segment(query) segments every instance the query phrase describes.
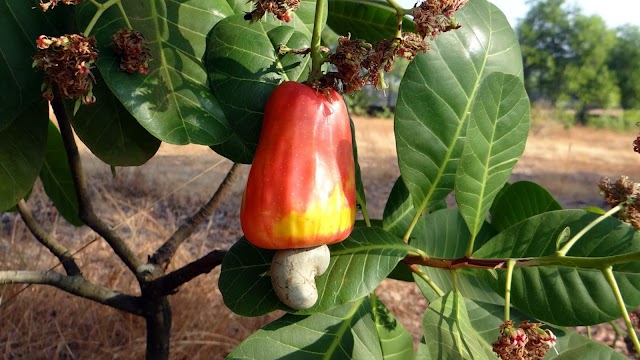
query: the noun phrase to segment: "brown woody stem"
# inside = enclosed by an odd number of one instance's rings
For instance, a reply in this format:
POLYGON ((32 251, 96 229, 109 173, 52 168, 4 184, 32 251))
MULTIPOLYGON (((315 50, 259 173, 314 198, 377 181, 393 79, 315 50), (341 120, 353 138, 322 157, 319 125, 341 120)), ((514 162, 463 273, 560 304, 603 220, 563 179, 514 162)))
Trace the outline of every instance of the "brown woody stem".
POLYGON ((150 292, 157 296, 162 296, 171 294, 179 287, 200 275, 208 273, 221 264, 226 252, 222 250, 213 250, 201 258, 194 261, 180 268, 153 281, 149 282, 149 286, 150 292))
POLYGON ((80 275, 81 271, 75 262, 71 252, 40 226, 33 216, 32 212, 28 207, 24 200, 20 200, 16 207, 27 227, 37 240, 39 242, 49 250, 53 255, 57 257, 64 268, 67 275, 71 276, 80 275))
POLYGON ((74 276, 66 276, 54 271, 23 271, 10 270, 6 271, 0 271, 0 284, 40 284, 52 286, 71 294, 98 302, 105 305, 130 313, 138 315, 142 315, 142 309, 140 299, 134 296, 123 294, 113 290, 92 283, 80 275, 74 276))
POLYGON ((56 90, 56 94, 51 104, 57 119, 64 145, 67 155, 75 190, 79 201, 79 217, 84 223, 105 239, 116 254, 135 275, 140 280, 139 268, 143 265, 142 261, 138 258, 126 244, 124 240, 95 214, 92 207, 90 198, 87 189, 81 160, 72 129, 60 92, 56 90))
POLYGON ((239 174, 240 164, 233 164, 222 182, 210 200, 197 212, 176 230, 172 236, 150 257, 149 264, 160 265, 166 268, 179 247, 193 232, 198 225, 203 222, 206 218, 210 217, 226 194, 231 190, 231 186, 239 174))

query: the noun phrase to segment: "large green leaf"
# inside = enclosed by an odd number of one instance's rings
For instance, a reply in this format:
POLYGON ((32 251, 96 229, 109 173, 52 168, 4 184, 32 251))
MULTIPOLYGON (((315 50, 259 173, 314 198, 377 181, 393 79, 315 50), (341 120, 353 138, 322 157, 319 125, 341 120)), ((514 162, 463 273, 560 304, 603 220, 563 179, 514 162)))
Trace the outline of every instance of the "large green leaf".
MULTIPOLYGON (((125 1, 121 3, 134 30, 141 32, 147 39, 153 60, 149 64, 149 74, 129 74, 119 70, 119 62, 111 47, 111 37, 118 29, 127 27, 117 6, 112 6, 100 18, 94 30, 100 51, 98 66, 106 83, 126 108, 148 132, 163 141, 176 144, 194 143, 212 145, 221 143, 231 137, 231 129, 220 106, 207 86, 207 78, 202 59, 205 51, 207 34, 216 23, 233 12, 231 5, 222 0, 195 0, 179 1, 154 0, 150 1, 125 1)), ((88 1, 78 11, 80 24, 87 24, 95 12, 95 7, 88 1)))
MULTIPOLYGON (((387 2, 377 0, 373 1, 361 0, 330 0, 328 3, 328 9, 329 13, 327 25, 335 32, 343 36, 347 36, 350 32, 352 38, 360 38, 372 43, 385 39, 396 37, 397 25, 397 17, 396 12, 387 2)), ((405 16, 403 20, 403 31, 415 31, 415 26, 413 22, 409 17, 405 16)))
MULTIPOLYGON (((135 166, 142 165, 154 155, 158 149, 161 142, 142 127, 113 94, 102 80, 100 74, 96 73, 96 83, 92 90, 98 101, 90 106, 81 106, 75 115, 71 116, 71 122, 77 135, 90 150, 95 155, 107 164, 114 166, 135 166)), ((68 108, 72 107, 70 102, 68 108)))
MULTIPOLYGON (((421 219, 423 223, 420 232, 414 232, 415 237, 411 239, 410 245, 424 251, 431 257, 454 259, 463 257, 470 238, 470 233, 462 217, 457 209, 442 209, 434 212, 421 219)), ((457 288, 465 297, 490 303, 504 304, 503 298, 492 289, 479 275, 476 271, 468 269, 457 270, 457 288)), ((454 282, 451 271, 423 266, 419 266, 422 272, 426 274, 442 291, 447 292, 454 288, 454 282)), ((429 302, 436 300, 438 296, 427 283, 415 274, 414 279, 429 302)), ((490 227, 485 227, 480 234, 480 238, 493 236, 490 227)))
POLYGON ((430 303, 424 315, 423 322, 424 335, 430 355, 436 359, 496 359, 491 349, 472 327, 465 303, 465 299, 456 291, 451 291, 435 301, 430 303))
POLYGON ((300 81, 306 79, 310 58, 292 54, 279 56, 277 50, 280 44, 284 44, 291 48, 300 48, 309 47, 310 37, 306 27, 279 26, 271 21, 250 24, 240 15, 234 15, 223 20, 212 29, 207 43, 206 64, 211 88, 231 123, 233 135, 229 140, 212 148, 220 154, 236 162, 251 163, 259 137, 263 112, 266 102, 274 88, 283 81, 300 81))
POLYGON ((326 312, 305 316, 288 314, 257 331, 242 342, 226 359, 232 360, 237 359, 254 359, 259 360, 282 359, 365 359, 370 360, 383 358, 376 327, 374 322, 370 303, 363 298, 351 303, 346 304, 326 312))
POLYGON ((39 175, 46 193, 49 197, 60 214, 70 223, 77 226, 84 225, 79 216, 79 204, 75 190, 66 152, 64 146, 62 138, 56 126, 51 122, 49 122, 46 151, 44 161, 39 175))
POLYGON ((395 133, 400 171, 417 209, 421 212, 445 198, 454 187, 454 176, 463 148, 469 111, 483 78, 489 74, 497 71, 522 76, 522 61, 517 38, 504 15, 498 8, 484 0, 475 0, 470 2, 455 15, 462 27, 457 30, 441 34, 431 45, 431 50, 418 56, 408 67, 400 85, 395 116, 395 133))
MULTIPOLYGON (((580 269, 564 267, 560 260, 557 267, 518 268, 514 270, 511 291, 511 302, 518 309, 545 322, 566 326, 599 324, 620 317, 619 309, 615 298, 607 282, 601 272, 595 269, 580 269)), ((559 210, 538 215, 518 223, 495 236, 474 253, 474 257, 485 258, 523 258, 555 255, 556 242, 567 226, 574 235, 599 216, 583 210, 559 210)), ((640 234, 628 225, 612 218, 607 218, 589 231, 571 248, 567 255, 581 257, 603 257, 640 251, 640 234)), ((640 261, 628 264, 615 266, 613 270, 626 304, 631 309, 640 305, 640 261)), ((505 271, 496 271, 496 277, 491 283, 496 290, 503 294, 506 276, 505 271)))
POLYGON ((40 171, 44 158, 47 139, 48 109, 46 102, 42 100, 37 100, 22 111, 10 125, 0 132, 0 212, 11 208, 29 193, 40 171))
POLYGON ((413 339, 410 333, 397 321, 393 315, 373 292, 370 297, 370 303, 372 310, 377 332, 381 347, 383 359, 388 360, 394 359, 405 360, 410 360, 414 358, 413 347, 413 339))
POLYGON ((3 35, 3 39, 0 43, 0 77, 3 87, 0 93, 0 132, 19 116, 20 112, 41 96, 42 73, 36 71, 32 68, 33 58, 37 51, 35 41, 41 35, 56 36, 60 35, 59 25, 64 24, 68 13, 66 6, 61 6, 47 13, 43 13, 37 0, 0 0, 0 31, 3 35))
POLYGON ((461 213, 470 230, 472 238, 476 236, 484 222, 493 200, 509 178, 516 163, 524 150, 530 125, 529 102, 523 83, 519 78, 513 75, 496 72, 484 77, 471 108, 465 143, 455 177, 455 197, 461 213))
POLYGON ((498 231, 502 231, 513 225, 530 217, 547 212, 561 209, 560 205, 547 190, 535 183, 527 181, 521 181, 512 184, 501 191, 501 193, 495 200, 491 208, 491 222, 493 227, 498 231))
MULTIPOLYGON (((365 228, 357 227, 345 241, 330 246, 331 258, 328 270, 321 276, 316 279, 319 299, 314 307, 297 313, 312 313, 324 311, 366 296, 373 291, 407 253, 410 247, 397 238, 378 228, 365 228)), ((294 311, 280 302, 272 288, 269 272, 273 256, 276 251, 260 249, 249 243, 246 239, 242 238, 229 251, 223 260, 219 285, 225 303, 232 311, 245 316, 259 316, 278 309, 294 311)))

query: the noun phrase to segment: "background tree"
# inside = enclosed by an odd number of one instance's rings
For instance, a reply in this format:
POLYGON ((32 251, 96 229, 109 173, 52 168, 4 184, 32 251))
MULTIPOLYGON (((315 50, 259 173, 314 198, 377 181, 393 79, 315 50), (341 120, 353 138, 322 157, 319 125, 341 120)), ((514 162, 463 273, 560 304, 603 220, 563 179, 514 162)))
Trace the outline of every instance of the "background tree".
POLYGON ((564 80, 564 71, 571 58, 571 23, 570 18, 573 11, 564 7, 564 0, 539 0, 530 2, 531 7, 520 24, 518 25, 517 30, 523 58, 525 85, 532 100, 547 99, 554 105, 561 91, 564 80))
POLYGON ((608 57, 615 44, 615 33, 607 28, 603 19, 599 16, 586 16, 576 13, 573 19, 570 34, 570 56, 562 77, 562 93, 560 99, 565 99, 575 103, 577 123, 585 124, 588 109, 595 107, 607 108, 619 106, 620 90, 616 84, 614 75, 607 66, 608 57))
POLYGON ((616 28, 616 41, 615 46, 611 49, 611 53, 608 63, 609 68, 614 72, 616 78, 617 84, 620 89, 620 104, 624 109, 640 108, 640 27, 636 26, 627 25, 616 28))

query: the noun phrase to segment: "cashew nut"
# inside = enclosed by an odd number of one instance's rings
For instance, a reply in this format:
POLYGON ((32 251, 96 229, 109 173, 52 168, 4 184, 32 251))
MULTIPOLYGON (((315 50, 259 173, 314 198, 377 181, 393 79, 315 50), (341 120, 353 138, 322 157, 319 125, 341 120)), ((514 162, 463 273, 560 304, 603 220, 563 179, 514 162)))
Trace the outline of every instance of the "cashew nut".
POLYGON ((271 266, 271 275, 273 288, 281 301, 292 308, 299 310, 307 309, 311 307, 316 303, 318 296, 315 280, 315 277, 321 275, 327 270, 330 260, 330 254, 327 244, 312 248, 281 250, 276 252, 273 258, 271 266))

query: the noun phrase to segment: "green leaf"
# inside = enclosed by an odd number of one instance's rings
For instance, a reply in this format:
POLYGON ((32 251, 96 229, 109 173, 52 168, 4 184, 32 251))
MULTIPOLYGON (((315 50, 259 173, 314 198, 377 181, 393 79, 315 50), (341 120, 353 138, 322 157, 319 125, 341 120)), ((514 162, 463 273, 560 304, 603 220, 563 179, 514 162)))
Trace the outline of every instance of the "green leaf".
POLYGON ((3 39, 0 43, 0 76, 3 88, 0 94, 0 131, 9 126, 20 114, 37 99, 41 98, 42 73, 32 69, 32 58, 36 53, 36 39, 41 35, 60 36, 59 25, 64 24, 68 13, 63 6, 49 12, 43 13, 37 0, 0 0, 0 31, 3 35, 3 39))
MULTIPOLYGON (((414 247, 422 250, 432 257, 454 259, 463 257, 470 238, 470 233, 462 217, 457 209, 444 209, 433 212, 422 219, 421 232, 416 232, 415 237, 409 243, 414 247)), ((477 271, 467 269, 457 271, 457 289, 467 298, 498 304, 504 304, 504 299, 484 281, 477 271)), ((442 291, 447 292, 455 288, 451 271, 423 266, 419 266, 422 272, 426 274, 442 291)), ((415 274, 414 279, 427 300, 432 301, 436 300, 438 296, 425 281, 415 274)), ((480 241, 484 237, 489 237, 493 234, 489 228, 484 228, 480 235, 480 241)))
POLYGON ((393 315, 373 292, 370 296, 370 303, 382 351, 383 359, 388 360, 392 359, 409 360, 414 358, 413 347, 413 339, 411 335, 402 324, 397 321, 393 315))
POLYGON ((423 324, 424 335, 430 355, 438 359, 495 359, 495 355, 471 325, 464 298, 455 290, 430 303, 424 315, 423 324))
POLYGON ((47 139, 48 108, 46 102, 40 99, 24 109, 10 125, 0 132, 0 180, 0 212, 11 208, 29 193, 40 171, 44 158, 47 139))
POLYGON ((517 223, 535 215, 541 214, 549 211, 560 210, 561 206, 546 189, 535 183, 527 181, 521 181, 512 184, 504 190, 495 200, 491 210, 491 218, 493 227, 500 232, 517 223))
MULTIPOLYGON (((583 325, 592 325, 612 320, 620 317, 619 308, 610 287, 600 271, 593 269, 578 269, 567 267, 537 267, 514 269, 511 293, 511 303, 520 310, 540 320, 554 324, 566 326, 583 325)), ((473 254, 476 258, 518 258, 548 256, 555 255, 557 238, 569 227, 571 234, 575 234, 599 216, 583 210, 559 210, 537 215, 514 225, 494 237, 473 254)), ((614 218, 607 218, 590 230, 572 247, 566 256, 585 257, 603 257, 640 251, 640 232, 614 218)), ((631 310, 640 304, 640 261, 622 265, 614 266, 613 270, 626 304, 631 310)), ((504 293, 505 271, 496 271, 496 279, 491 279, 491 285, 500 293, 504 293)))
MULTIPOLYGON (((330 246, 331 258, 328 270, 321 276, 316 279, 319 301, 311 308, 297 313, 312 313, 325 311, 366 296, 373 291, 407 253, 410 247, 397 238, 378 228, 363 228, 357 227, 345 241, 330 246)), ((271 262, 275 251, 257 248, 242 237, 229 251, 223 260, 219 285, 226 306, 237 314, 248 316, 260 316, 278 309, 295 311, 280 302, 273 290, 269 273, 271 262)))
POLYGON ((418 345, 418 349, 415 355, 415 359, 418 360, 430 360, 432 359, 429 353, 429 350, 424 337, 422 337, 420 342, 418 345))
POLYGON ((302 81, 306 78, 311 58, 292 54, 280 56, 276 52, 281 43, 291 48, 302 48, 310 46, 310 36, 306 34, 308 28, 302 27, 304 31, 290 26, 278 26, 271 22, 256 22, 251 24, 240 15, 235 15, 224 19, 213 28, 208 39, 206 55, 206 63, 211 89, 219 101, 226 116, 231 122, 233 135, 228 141, 212 147, 214 151, 236 162, 251 163, 259 137, 264 107, 273 89, 283 81, 302 81))
POLYGON ((509 178, 516 163, 524 150, 530 125, 529 102, 523 83, 517 76, 497 72, 489 75, 482 80, 478 93, 472 105, 466 139, 455 177, 455 197, 461 213, 470 230, 472 238, 475 238, 486 218, 493 200, 509 178))
POLYGON ((64 146, 62 138, 56 126, 50 120, 48 128, 48 133, 45 158, 39 175, 46 193, 49 197, 60 214, 71 224, 77 226, 84 225, 79 216, 79 204, 75 190, 66 152, 64 146))
MULTIPOLYGON (((396 181, 388 197, 383 213, 383 228, 398 237, 404 237, 411 223, 416 215, 416 211, 413 205, 413 202, 408 190, 401 177, 399 177, 396 181)), ((420 233, 421 229, 414 229, 414 233, 420 233)), ((421 226, 423 222, 418 222, 416 226, 421 226)))
MULTIPOLYGON (((121 3, 134 30, 141 32, 147 40, 152 57, 148 74, 129 74, 119 69, 119 61, 112 48, 112 35, 119 29, 127 27, 117 6, 112 6, 101 16, 94 30, 100 52, 97 65, 106 83, 125 107, 147 131, 160 140, 175 144, 185 144, 192 143, 210 145, 220 144, 231 137, 231 129, 220 106, 207 86, 207 78, 202 59, 204 55, 207 35, 213 26, 224 17, 234 13, 228 2, 221 0, 199 0, 177 1, 155 0, 151 1, 125 1, 121 3)), ((95 12, 95 6, 88 1, 78 11, 78 22, 86 26, 95 12)))
POLYGON ((362 213, 365 218, 368 218, 368 214, 366 206, 366 199, 363 182, 362 181, 361 170, 358 159, 358 152, 357 147, 355 126, 352 120, 350 118, 350 123, 352 138, 352 143, 354 159, 355 166, 356 188, 356 197, 357 203, 361 208, 362 213))
MULTIPOLYGON (((383 39, 395 37, 397 30, 397 17, 396 12, 387 2, 376 0, 372 1, 360 0, 330 0, 328 3, 328 20, 327 24, 335 32, 343 36, 347 36, 350 33, 353 39, 363 39, 371 43, 379 41, 383 39)), ((415 26, 412 20, 406 15, 403 20, 403 31, 415 31, 415 26)))
POLYGON ((470 2, 455 15, 462 28, 438 36, 427 53, 419 55, 408 67, 400 85, 396 110, 394 130, 398 152, 398 159, 401 175, 410 192, 416 208, 421 212, 442 200, 453 190, 456 170, 463 149, 469 110, 484 76, 497 71, 522 76, 522 61, 517 38, 504 15, 492 4, 484 0, 476 0, 470 2))
POLYGON ((307 316, 288 314, 257 331, 242 342, 226 359, 232 360, 237 359, 254 359, 258 360, 285 359, 382 359, 382 354, 370 303, 363 298, 351 303, 346 304, 326 312, 307 316))
POLYGON ((629 358, 619 353, 614 349, 598 341, 593 340, 572 331, 567 331, 566 335, 554 330, 553 330, 558 339, 556 347, 558 354, 552 349, 547 353, 552 355, 548 359, 561 360, 572 360, 576 359, 585 360, 627 360, 629 358))
POLYGON ((93 88, 93 93, 99 101, 89 106, 81 106, 75 115, 71 117, 71 122, 78 137, 101 161, 113 166, 138 166, 143 164, 151 158, 159 148, 161 141, 157 139, 141 126, 113 94, 102 80, 101 76, 96 72, 96 83, 93 88))

